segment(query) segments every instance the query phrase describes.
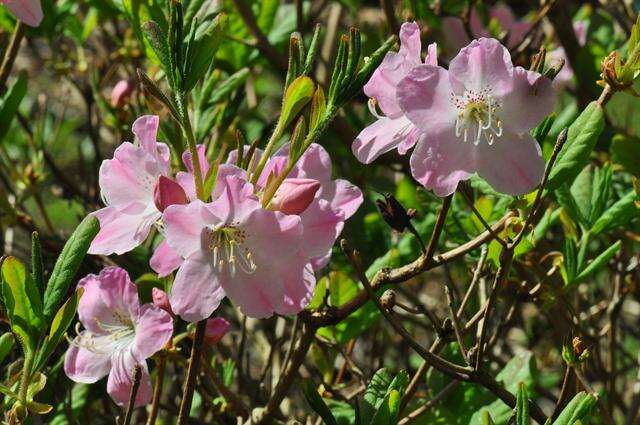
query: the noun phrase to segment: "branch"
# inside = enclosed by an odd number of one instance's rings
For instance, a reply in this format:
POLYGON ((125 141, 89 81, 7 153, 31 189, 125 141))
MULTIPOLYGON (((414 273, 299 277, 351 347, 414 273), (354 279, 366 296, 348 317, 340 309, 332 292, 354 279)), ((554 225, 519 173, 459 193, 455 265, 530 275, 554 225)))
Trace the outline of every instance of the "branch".
MULTIPOLYGON (((183 395, 178 416, 177 425, 186 425, 188 422, 192 401, 195 389, 196 379, 198 373, 199 363, 203 346, 207 320, 205 319, 197 323, 195 334, 190 357, 186 381, 185 380, 183 395)), ((195 157, 193 162, 197 161, 197 157, 195 157)))

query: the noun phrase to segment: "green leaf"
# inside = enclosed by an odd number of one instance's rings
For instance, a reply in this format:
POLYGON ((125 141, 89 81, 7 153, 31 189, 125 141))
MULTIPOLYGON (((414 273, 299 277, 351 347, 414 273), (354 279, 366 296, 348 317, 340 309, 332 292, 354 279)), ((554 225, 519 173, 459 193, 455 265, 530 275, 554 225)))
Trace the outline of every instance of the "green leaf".
POLYGON ((88 250, 91 243, 99 231, 100 227, 99 222, 94 216, 87 216, 78 226, 65 244, 61 253, 56 262, 45 291, 44 298, 44 316, 47 323, 51 320, 61 301, 64 297, 88 250))
POLYGON ((27 78, 26 73, 20 73, 17 80, 15 82, 7 91, 1 100, 0 109, 0 141, 2 141, 9 131, 12 121, 18 110, 18 108, 27 91, 27 78))
POLYGON ((529 408, 528 397, 529 399, 527 388, 524 383, 519 383, 518 388, 517 396, 516 413, 516 425, 530 425, 531 421, 530 420, 529 408))
POLYGON ((589 222, 594 223, 602 214, 609 200, 610 196, 613 172, 610 164, 606 164, 601 168, 597 168, 594 174, 593 187, 591 203, 591 207, 589 213, 589 222))
POLYGON ((174 71, 172 68, 172 63, 170 50, 167 38, 157 23, 153 21, 147 21, 142 26, 142 31, 147 42, 148 42, 159 61, 169 81, 169 83, 173 88, 175 85, 174 71))
POLYGON ((579 273, 571 283, 576 284, 581 282, 587 279, 595 273, 606 265, 615 255, 621 248, 622 242, 618 241, 608 248, 592 261, 579 273))
POLYGON ((32 278, 37 287, 40 294, 42 294, 44 290, 43 264, 40 241, 38 232, 33 231, 32 236, 31 266, 32 270, 31 272, 32 278))
POLYGON ((210 65, 222 39, 223 32, 225 31, 228 19, 226 14, 221 13, 211 22, 205 24, 204 31, 198 29, 195 33, 195 39, 189 43, 188 50, 188 57, 185 58, 185 62, 183 89, 185 92, 189 92, 205 74, 210 65))
POLYGON ((14 257, 7 257, 2 264, 2 290, 8 317, 11 325, 11 329, 18 338, 22 345, 26 355, 33 355, 43 326, 42 303, 39 293, 24 264, 14 257))
POLYGON ((53 319, 48 336, 46 337, 38 354, 36 361, 35 371, 39 371, 45 366, 48 359, 62 340, 68 328, 71 324, 75 316, 80 299, 84 291, 84 288, 78 288, 74 294, 68 299, 58 311, 53 319))
POLYGON ((636 191, 632 190, 616 202, 601 215, 592 226, 591 231, 594 234, 598 234, 604 231, 627 225, 630 220, 638 215, 638 209, 635 204, 640 198, 635 192, 636 191))
POLYGON ((283 102, 282 111, 279 124, 284 129, 297 115, 302 109, 313 97, 315 89, 315 85, 311 78, 304 76, 300 76, 295 79, 286 90, 283 102))
POLYGON ((555 164, 549 176, 547 187, 550 190, 554 190, 562 184, 566 182, 572 182, 588 161, 591 153, 604 127, 604 113, 601 107, 595 102, 591 102, 571 125, 568 130, 567 139, 559 154, 555 164))
POLYGON ((242 68, 217 85, 214 92, 212 84, 210 88, 207 84, 203 90, 201 100, 201 109, 214 105, 224 100, 235 90, 242 86, 250 75, 250 71, 249 68, 242 68))
POLYGON ((614 163, 622 165, 626 171, 637 177, 640 177, 640 139, 627 137, 623 135, 615 135, 613 138, 610 150, 612 155, 612 159, 614 163))
POLYGON ((313 381, 309 379, 305 379, 302 383, 302 388, 305 398, 314 412, 318 414, 323 420, 326 425, 338 425, 337 421, 316 389, 313 381))
POLYGON ((592 411, 597 401, 596 397, 594 395, 584 392, 580 392, 573 398, 553 423, 553 425, 576 425, 589 419, 592 411))
POLYGON ((7 356, 12 350, 15 344, 15 339, 12 333, 6 331, 0 338, 0 363, 2 363, 7 356))
MULTIPOLYGON (((369 423, 371 425, 393 425, 397 424, 397 418, 399 411, 401 397, 400 392, 394 389, 392 390, 386 395, 375 414, 369 423)), ((362 423, 368 423, 364 419, 362 423)))
POLYGON ((394 391, 401 395, 404 393, 409 380, 408 374, 404 371, 399 372, 392 380, 391 374, 384 368, 377 371, 372 378, 365 392, 364 399, 364 404, 361 411, 362 423, 375 423, 375 418, 380 410, 387 408, 383 405, 389 400, 390 393, 394 391))

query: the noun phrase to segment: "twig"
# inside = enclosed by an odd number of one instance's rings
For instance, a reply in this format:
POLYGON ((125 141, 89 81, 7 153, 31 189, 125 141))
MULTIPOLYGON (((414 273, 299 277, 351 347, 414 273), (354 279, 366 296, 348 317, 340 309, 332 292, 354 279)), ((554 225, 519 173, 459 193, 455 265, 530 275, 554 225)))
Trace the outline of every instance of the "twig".
POLYGON ((562 385, 558 400, 550 417, 550 420, 553 421, 558 417, 564 406, 569 396, 571 378, 573 375, 571 366, 567 365, 565 371, 562 385))
POLYGON ((430 408, 436 405, 440 401, 450 394, 454 390, 455 390, 461 381, 453 380, 442 389, 437 395, 430 399, 424 404, 410 413, 408 415, 398 422, 398 425, 409 425, 420 416, 430 408))
MULTIPOLYGON (((177 425, 186 425, 188 420, 193 397, 195 389, 196 379, 198 372, 206 327, 207 320, 206 319, 197 323, 188 368, 186 382, 185 380, 183 395, 180 407, 177 421, 177 425)), ((193 161, 198 161, 197 156, 193 161)))
POLYGON ((470 363, 468 353, 462 337, 459 320, 458 316, 454 309, 454 302, 451 290, 448 285, 444 287, 448 303, 451 318, 456 338, 463 358, 468 365, 470 363))
POLYGON ((130 394, 129 401, 124 419, 121 425, 129 425, 131 421, 133 412, 135 408, 135 402, 139 387, 140 387, 142 373, 141 366, 137 363, 134 367, 132 375, 132 386, 130 394))
POLYGON ((166 358, 163 354, 157 361, 156 372, 156 379, 153 392, 151 407, 149 415, 147 422, 147 425, 155 425, 158 413, 160 400, 162 394, 162 390, 164 379, 164 375, 166 364, 166 358))
POLYGON ((8 46, 1 65, 0 66, 0 94, 4 94, 5 85, 17 56, 22 39, 24 35, 24 24, 19 20, 18 20, 8 46))
POLYGON ((438 241, 443 230, 446 219, 447 214, 450 208, 453 195, 449 195, 443 199, 442 205, 437 217, 435 225, 426 249, 424 255, 427 261, 431 261, 437 247, 438 241))
POLYGON ((463 197, 474 214, 478 219, 486 230, 490 232, 495 240, 499 243, 506 248, 507 244, 502 238, 493 231, 491 227, 482 216, 475 206, 472 199, 469 196, 466 190, 462 189, 464 190, 459 190, 463 197))

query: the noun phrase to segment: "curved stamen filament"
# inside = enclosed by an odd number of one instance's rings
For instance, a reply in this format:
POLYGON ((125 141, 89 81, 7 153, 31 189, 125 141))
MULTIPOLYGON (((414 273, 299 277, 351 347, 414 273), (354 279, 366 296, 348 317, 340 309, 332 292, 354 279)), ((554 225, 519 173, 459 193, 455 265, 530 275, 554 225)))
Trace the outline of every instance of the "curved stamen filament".
POLYGON ((221 272, 228 266, 230 275, 234 276, 238 268, 248 274, 254 273, 257 267, 249 250, 245 245, 246 235, 242 230, 232 226, 225 226, 214 230, 210 229, 205 230, 206 248, 212 252, 212 260, 215 267, 221 272))

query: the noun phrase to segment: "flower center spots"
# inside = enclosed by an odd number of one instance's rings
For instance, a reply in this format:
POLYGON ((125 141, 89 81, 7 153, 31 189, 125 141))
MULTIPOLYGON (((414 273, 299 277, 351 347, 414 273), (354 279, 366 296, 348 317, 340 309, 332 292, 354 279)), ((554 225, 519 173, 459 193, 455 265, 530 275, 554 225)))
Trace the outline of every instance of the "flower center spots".
POLYGON ((77 336, 70 344, 90 351, 99 354, 109 355, 124 349, 134 343, 135 339, 135 325, 129 317, 117 311, 113 311, 110 323, 103 322, 96 318, 93 319, 96 325, 102 332, 94 333, 88 330, 81 332, 79 322, 76 326, 76 330, 77 336))
POLYGON ((213 229, 207 228, 203 234, 204 240, 203 246, 212 253, 214 266, 221 272, 228 267, 229 273, 234 276, 238 267, 244 272, 249 274, 254 273, 257 267, 252 255, 246 244, 247 235, 244 230, 232 224, 213 229))
POLYGON ((489 87, 477 92, 470 90, 465 91, 464 96, 458 96, 452 93, 450 99, 453 104, 458 110, 455 126, 455 133, 457 137, 462 137, 464 142, 468 141, 470 137, 474 137, 474 145, 478 145, 484 138, 488 145, 492 145, 496 139, 502 135, 502 123, 497 113, 499 112, 500 106, 490 94, 489 87))

